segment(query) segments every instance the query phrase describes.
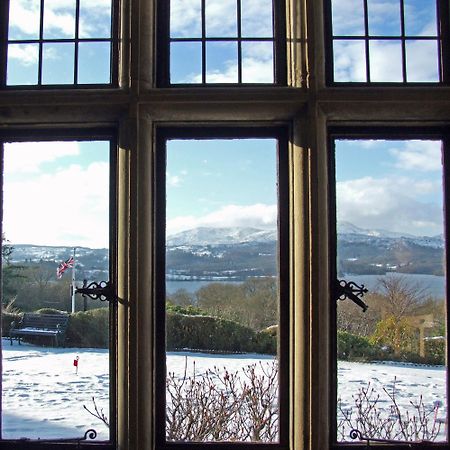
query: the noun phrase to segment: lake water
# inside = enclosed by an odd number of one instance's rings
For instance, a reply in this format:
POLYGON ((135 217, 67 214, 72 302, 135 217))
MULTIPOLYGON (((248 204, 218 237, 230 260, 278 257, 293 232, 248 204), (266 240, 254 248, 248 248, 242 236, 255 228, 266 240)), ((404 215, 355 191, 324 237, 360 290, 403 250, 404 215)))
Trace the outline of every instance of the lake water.
MULTIPOLYGON (((445 294, 445 277, 439 276, 420 274, 398 274, 413 283, 419 283, 427 288, 430 296, 437 298, 443 298, 445 294)), ((217 281, 199 281, 167 281, 166 284, 167 293, 172 294, 180 289, 184 289, 191 293, 195 292, 202 287, 217 281)), ((384 276, 376 275, 357 275, 349 274, 342 278, 348 281, 353 281, 358 284, 364 284, 369 291, 376 291, 379 280, 384 276)), ((222 281, 226 283, 239 284, 239 281, 222 281)), ((392 276, 393 274, 387 275, 392 276)))

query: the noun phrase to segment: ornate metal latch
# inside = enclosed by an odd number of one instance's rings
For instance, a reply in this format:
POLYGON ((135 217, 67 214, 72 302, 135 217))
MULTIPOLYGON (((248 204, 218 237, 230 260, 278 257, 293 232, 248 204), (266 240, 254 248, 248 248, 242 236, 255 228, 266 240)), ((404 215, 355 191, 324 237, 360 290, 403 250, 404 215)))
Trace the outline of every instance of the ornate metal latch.
MULTIPOLYGON (((354 440, 366 441, 366 449, 370 449, 375 447, 370 445, 371 443, 378 444, 395 444, 405 446, 412 448, 413 446, 411 441, 394 440, 390 439, 383 439, 364 436, 361 431, 357 429, 352 429, 349 434, 350 438, 354 440)), ((422 441, 415 441, 414 444, 432 444, 431 441, 424 440, 422 441)), ((426 446, 422 448, 427 448, 426 446)))
POLYGON ((361 308, 365 312, 368 308, 367 304, 361 299, 368 291, 363 284, 359 285, 354 282, 348 282, 344 280, 336 280, 334 288, 334 294, 336 301, 341 300, 350 299, 361 308))
POLYGON ((84 280, 82 288, 76 288, 75 292, 82 295, 84 298, 88 297, 95 300, 106 301, 112 302, 117 300, 114 287, 109 281, 92 282, 87 285, 87 280, 84 280))

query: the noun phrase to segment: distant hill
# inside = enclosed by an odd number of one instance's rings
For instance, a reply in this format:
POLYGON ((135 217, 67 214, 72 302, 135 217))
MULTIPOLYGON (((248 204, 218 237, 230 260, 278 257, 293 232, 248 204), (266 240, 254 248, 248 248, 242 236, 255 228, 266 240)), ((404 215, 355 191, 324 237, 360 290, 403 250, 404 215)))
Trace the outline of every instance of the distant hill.
MULTIPOLYGON (((167 236, 166 267, 166 277, 170 280, 244 280, 248 277, 264 277, 277 275, 277 238, 275 230, 267 230, 248 227, 244 228, 235 227, 215 228, 202 227, 167 236)), ((439 275, 443 275, 444 240, 442 236, 416 236, 381 230, 367 230, 346 222, 338 223, 338 274, 383 274, 387 272, 439 275)), ((12 256, 12 263, 22 264, 40 263, 55 271, 58 264, 72 255, 72 247, 23 245, 16 244, 12 256)), ((78 279, 99 280, 108 279, 108 249, 92 249, 81 247, 76 252, 78 279)))

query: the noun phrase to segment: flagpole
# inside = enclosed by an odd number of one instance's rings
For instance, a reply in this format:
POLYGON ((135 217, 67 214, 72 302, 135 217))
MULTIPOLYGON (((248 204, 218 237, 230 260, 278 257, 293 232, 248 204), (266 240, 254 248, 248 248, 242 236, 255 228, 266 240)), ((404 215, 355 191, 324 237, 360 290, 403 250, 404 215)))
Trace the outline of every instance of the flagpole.
POLYGON ((76 292, 75 279, 75 259, 76 247, 74 247, 73 250, 73 256, 72 275, 72 302, 71 306, 72 312, 73 314, 75 311, 75 296, 76 292))

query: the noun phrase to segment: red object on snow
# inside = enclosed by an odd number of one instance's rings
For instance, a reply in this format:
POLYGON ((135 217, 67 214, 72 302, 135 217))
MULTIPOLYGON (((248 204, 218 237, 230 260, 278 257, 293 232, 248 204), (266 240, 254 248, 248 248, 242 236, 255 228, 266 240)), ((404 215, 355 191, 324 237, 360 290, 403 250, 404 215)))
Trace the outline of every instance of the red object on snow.
POLYGON ((76 359, 74 359, 73 364, 75 367, 78 367, 78 362, 79 358, 78 355, 76 359))

